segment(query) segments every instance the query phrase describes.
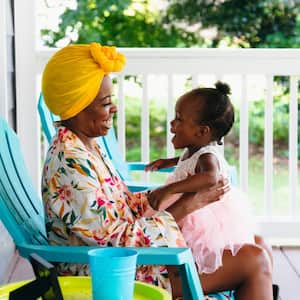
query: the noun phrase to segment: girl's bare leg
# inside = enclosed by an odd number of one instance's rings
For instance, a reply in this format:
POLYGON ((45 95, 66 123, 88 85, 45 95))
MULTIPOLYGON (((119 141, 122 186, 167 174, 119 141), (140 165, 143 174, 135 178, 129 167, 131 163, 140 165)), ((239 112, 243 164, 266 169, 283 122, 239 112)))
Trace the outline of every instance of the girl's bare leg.
POLYGON ((204 274, 200 275, 202 287, 205 293, 228 290, 235 290, 236 299, 243 300, 257 299, 264 300, 273 300, 272 289, 272 274, 270 260, 266 253, 266 251, 259 247, 252 245, 246 245, 240 249, 236 256, 232 256, 231 251, 225 251, 223 255, 223 266, 215 272, 211 274, 204 274))
MULTIPOLYGON (((231 251, 225 251, 223 255, 223 266, 213 273, 209 274, 201 274, 200 279, 203 290, 205 294, 221 291, 231 290, 235 290, 235 298, 238 300, 250 300, 254 299, 265 300, 273 300, 272 289, 272 278, 270 261, 265 251, 260 247, 252 245, 245 245, 239 251, 236 256, 232 256, 231 251)), ((170 278, 172 286, 173 299, 182 295, 180 282, 180 278, 174 269, 170 273, 170 278)))
POLYGON ((263 238, 264 237, 258 236, 260 235, 255 235, 255 243, 264 249, 267 253, 270 259, 270 261, 273 268, 273 259, 272 248, 267 244, 263 238))

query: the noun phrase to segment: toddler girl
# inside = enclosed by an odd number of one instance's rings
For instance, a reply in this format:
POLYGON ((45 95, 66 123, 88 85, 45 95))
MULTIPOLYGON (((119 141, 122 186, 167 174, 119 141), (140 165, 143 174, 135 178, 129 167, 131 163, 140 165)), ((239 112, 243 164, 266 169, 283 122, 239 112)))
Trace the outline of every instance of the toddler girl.
MULTIPOLYGON (((152 170, 177 165, 173 174, 169 177, 167 184, 147 194, 152 207, 157 210, 164 209, 174 203, 181 197, 188 197, 193 193, 197 198, 197 193, 215 184, 222 177, 228 177, 228 164, 222 155, 222 139, 230 130, 234 122, 234 110, 229 98, 230 89, 227 84, 217 82, 214 88, 197 88, 180 97, 176 104, 175 118, 171 123, 171 131, 174 135, 172 141, 175 149, 185 149, 180 157, 165 159, 160 159, 149 164, 145 170, 152 170)), ((222 266, 222 258, 224 250, 230 250, 232 255, 236 255, 240 248, 247 243, 255 244, 254 233, 254 226, 249 215, 249 209, 242 194, 232 187, 230 191, 222 199, 207 205, 182 219, 179 223, 188 246, 192 249, 199 273, 212 273, 222 266)))

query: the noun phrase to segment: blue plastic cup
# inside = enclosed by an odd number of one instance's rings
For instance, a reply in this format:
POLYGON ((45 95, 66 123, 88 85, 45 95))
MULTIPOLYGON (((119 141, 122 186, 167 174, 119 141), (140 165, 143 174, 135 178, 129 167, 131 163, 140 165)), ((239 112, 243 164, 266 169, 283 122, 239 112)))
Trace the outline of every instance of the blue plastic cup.
POLYGON ((136 271, 137 251, 125 248, 102 248, 90 250, 88 251, 92 282, 92 288, 93 300, 129 300, 133 299, 134 283, 136 271))

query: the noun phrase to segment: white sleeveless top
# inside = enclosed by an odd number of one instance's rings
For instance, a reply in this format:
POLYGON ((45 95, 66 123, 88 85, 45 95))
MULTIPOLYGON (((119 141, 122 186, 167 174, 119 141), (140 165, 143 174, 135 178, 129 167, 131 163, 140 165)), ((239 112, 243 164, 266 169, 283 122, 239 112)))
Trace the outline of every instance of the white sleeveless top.
MULTIPOLYGON (((238 189, 232 187, 231 191, 220 200, 207 205, 193 212, 178 222, 183 234, 184 238, 188 245, 192 250, 199 274, 215 272, 222 264, 223 254, 224 250, 230 250, 232 255, 236 255, 241 247, 245 244, 255 244, 254 239, 255 226, 251 215, 251 211, 246 198, 238 189)), ((187 176, 195 174, 195 170, 200 156, 206 153, 214 154, 217 159, 219 164, 219 173, 225 177, 228 177, 229 166, 224 157, 222 147, 215 143, 211 143, 201 148, 190 157, 186 158, 188 155, 187 149, 181 156, 174 172, 168 179, 168 183, 174 182, 185 179, 187 176)), ((180 195, 179 194, 174 194, 173 204, 180 195)), ((194 197, 198 197, 196 192, 194 197)))
POLYGON ((222 146, 218 145, 215 141, 209 144, 209 145, 202 147, 190 157, 185 159, 188 155, 188 149, 185 150, 180 157, 175 170, 172 175, 172 182, 180 181, 186 178, 187 176, 195 174, 195 169, 198 162, 200 156, 207 153, 213 154, 217 158, 219 165, 219 170, 220 174, 226 178, 228 178, 229 174, 229 166, 227 162, 224 157, 223 152, 222 146))

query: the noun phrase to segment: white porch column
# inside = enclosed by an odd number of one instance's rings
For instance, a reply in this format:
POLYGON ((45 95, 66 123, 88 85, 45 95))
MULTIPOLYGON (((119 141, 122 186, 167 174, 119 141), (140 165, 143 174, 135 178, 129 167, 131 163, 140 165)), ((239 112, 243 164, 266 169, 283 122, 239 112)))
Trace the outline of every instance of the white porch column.
POLYGON ((15 0, 14 10, 15 14, 14 18, 15 26, 15 47, 16 51, 15 55, 16 61, 16 90, 17 124, 17 131, 26 163, 31 177, 35 186, 39 191, 40 181, 40 137, 36 104, 37 100, 36 89, 36 58, 35 17, 35 0, 26 1, 22 0, 15 0))
POLYGON ((7 52, 6 54, 7 48, 6 41, 7 37, 6 26, 6 14, 7 10, 6 8, 5 1, 0 1, 0 31, 1 29, 0 36, 0 67, 1 65, 0 72, 0 116, 4 117, 4 119, 8 120, 8 109, 7 88, 7 52))

